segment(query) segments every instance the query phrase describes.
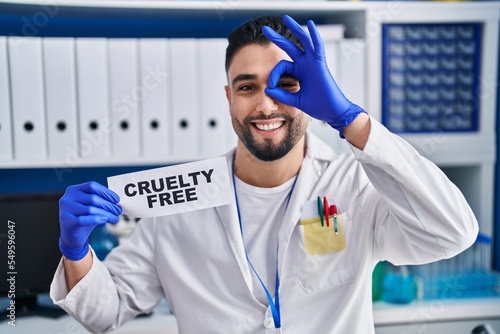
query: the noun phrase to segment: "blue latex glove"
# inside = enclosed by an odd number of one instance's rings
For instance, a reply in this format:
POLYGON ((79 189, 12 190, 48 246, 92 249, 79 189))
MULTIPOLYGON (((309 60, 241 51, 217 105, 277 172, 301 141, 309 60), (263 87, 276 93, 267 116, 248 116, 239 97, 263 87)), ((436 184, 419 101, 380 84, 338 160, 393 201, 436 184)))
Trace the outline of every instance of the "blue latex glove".
POLYGON ((365 112, 362 108, 351 102, 347 99, 337 85, 327 66, 323 42, 319 33, 312 21, 307 22, 309 33, 303 30, 301 26, 289 16, 285 15, 283 19, 286 25, 302 44, 304 51, 292 42, 277 33, 269 27, 263 27, 263 32, 265 36, 288 54, 293 61, 281 60, 273 69, 270 74, 266 91, 269 96, 283 103, 296 107, 311 116, 328 124, 339 131, 343 139, 342 130, 354 120, 360 113, 365 112), (300 91, 293 93, 276 87, 282 74, 289 74, 300 82, 300 91))
POLYGON ((122 210, 118 203, 120 199, 118 195, 112 191, 96 182, 90 182, 68 187, 65 193, 59 201, 60 234, 59 247, 62 254, 68 259, 74 261, 80 260, 88 253, 89 249, 88 239, 92 231, 97 225, 107 223, 105 222, 117 223, 122 210))

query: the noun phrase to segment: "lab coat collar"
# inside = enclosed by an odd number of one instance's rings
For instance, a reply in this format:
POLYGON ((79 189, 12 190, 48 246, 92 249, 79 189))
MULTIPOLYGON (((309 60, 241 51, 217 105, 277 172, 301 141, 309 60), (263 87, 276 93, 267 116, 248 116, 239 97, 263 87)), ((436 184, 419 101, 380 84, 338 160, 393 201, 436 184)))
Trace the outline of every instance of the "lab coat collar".
POLYGON ((289 243, 293 232, 300 219, 304 203, 310 199, 317 190, 318 182, 322 174, 325 164, 320 164, 317 162, 327 162, 337 158, 337 154, 333 150, 333 149, 309 131, 306 134, 306 152, 298 177, 295 188, 292 194, 288 208, 283 219, 279 234, 279 246, 278 255, 279 273, 283 272, 283 266, 289 243))
MULTIPOLYGON (((252 291, 252 286, 253 286, 250 268, 247 262, 246 256, 239 224, 238 214, 235 201, 234 199, 230 205, 220 206, 215 208, 220 220, 224 226, 228 241, 244 279, 250 291, 252 291)), ((232 180, 233 169, 232 163, 235 152, 235 148, 226 154, 226 157, 230 179, 232 180)), ((233 182, 230 182, 231 186, 231 191, 234 195, 234 187, 233 182)))
POLYGON ((330 161, 337 158, 337 153, 328 145, 311 132, 307 130, 306 137, 306 146, 307 148, 306 155, 313 159, 316 159, 324 161, 330 161))

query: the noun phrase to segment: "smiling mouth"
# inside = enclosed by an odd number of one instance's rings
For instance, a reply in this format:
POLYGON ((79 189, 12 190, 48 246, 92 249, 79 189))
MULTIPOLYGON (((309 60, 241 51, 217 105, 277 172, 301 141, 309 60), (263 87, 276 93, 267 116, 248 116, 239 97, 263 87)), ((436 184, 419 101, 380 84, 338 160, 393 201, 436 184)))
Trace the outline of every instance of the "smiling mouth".
POLYGON ((285 122, 283 121, 275 121, 277 122, 262 124, 264 123, 252 123, 256 128, 262 131, 272 131, 282 127, 285 122))

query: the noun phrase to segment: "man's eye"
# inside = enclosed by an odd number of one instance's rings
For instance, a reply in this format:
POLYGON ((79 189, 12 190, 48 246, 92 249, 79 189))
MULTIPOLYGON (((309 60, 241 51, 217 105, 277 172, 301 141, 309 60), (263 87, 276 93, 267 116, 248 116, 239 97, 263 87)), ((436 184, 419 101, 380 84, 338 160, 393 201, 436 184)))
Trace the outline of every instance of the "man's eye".
POLYGON ((254 90, 254 87, 251 85, 243 85, 239 87, 238 90, 239 91, 250 91, 254 90))
POLYGON ((283 81, 284 82, 279 82, 277 86, 278 87, 285 90, 292 91, 297 91, 299 88, 299 86, 297 82, 283 81))

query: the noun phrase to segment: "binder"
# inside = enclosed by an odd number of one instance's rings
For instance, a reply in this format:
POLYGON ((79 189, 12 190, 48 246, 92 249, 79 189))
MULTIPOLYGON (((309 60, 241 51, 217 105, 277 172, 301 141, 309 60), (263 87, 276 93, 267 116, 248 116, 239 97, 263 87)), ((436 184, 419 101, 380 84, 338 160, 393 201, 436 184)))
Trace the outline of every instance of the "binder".
POLYGON ((108 63, 107 40, 103 38, 76 38, 77 85, 79 118, 79 152, 82 158, 89 159, 108 157, 110 153, 110 138, 111 126, 109 112, 108 69, 108 63))
POLYGON ((13 122, 14 146, 14 155, 17 160, 39 160, 47 157, 46 138, 45 113, 44 107, 45 103, 44 99, 43 78, 42 45, 41 38, 37 37, 8 37, 8 53, 10 68, 11 95, 13 122))
POLYGON ((230 148, 227 136, 227 127, 232 129, 229 111, 229 107, 224 88, 227 84, 227 80, 225 70, 225 51, 227 44, 226 39, 199 39, 200 76, 199 80, 200 84, 201 136, 201 152, 203 156, 210 157, 224 154, 230 148))
POLYGON ((341 64, 340 59, 341 56, 340 51, 340 41, 336 40, 327 40, 324 41, 326 61, 329 69, 335 81, 339 84, 340 76, 340 68, 341 64))
MULTIPOLYGON (((226 141, 228 145, 229 150, 237 145, 238 137, 236 134, 232 125, 232 122, 230 121, 226 128, 226 141)), ((228 115, 229 113, 229 105, 228 107, 228 115)))
POLYGON ((4 36, 0 36, 0 161, 10 161, 13 157, 13 148, 11 124, 11 107, 10 100, 9 77, 7 51, 7 38, 4 36))
POLYGON ((365 83, 365 63, 364 65, 366 47, 365 43, 362 39, 354 38, 352 39, 345 39, 340 42, 340 82, 340 87, 348 99, 354 103, 364 108, 365 106, 365 90, 366 92, 365 83))
MULTIPOLYGON (((333 77, 339 87, 342 88, 341 65, 341 46, 343 31, 343 26, 332 25, 331 27, 327 25, 328 26, 318 26, 324 42, 326 62, 333 77)), ((349 147, 342 138, 340 138, 338 131, 334 129, 326 123, 312 118, 309 129, 317 136, 330 146, 335 151, 338 153, 342 153, 348 151, 349 147)))
POLYGON ((168 39, 139 39, 140 77, 141 85, 146 88, 146 92, 140 102, 141 114, 142 152, 143 156, 147 157, 166 158, 171 152, 171 144, 168 130, 170 125, 169 121, 170 109, 170 100, 168 86, 169 73, 167 68, 169 52, 169 43, 168 39))
POLYGON ((323 25, 318 25, 316 26, 322 38, 324 44, 326 60, 330 71, 332 75, 337 82, 340 71, 340 43, 343 39, 344 34, 345 30, 345 26, 340 24, 327 24, 323 25))
POLYGON ((64 163, 68 160, 78 157, 76 91, 75 42, 74 38, 43 38, 43 53, 44 67, 47 132, 48 155, 51 160, 58 161, 64 163))
POLYGON ((198 125, 199 109, 199 91, 197 51, 197 39, 185 38, 187 39, 170 39, 170 88, 172 111, 172 121, 171 125, 172 141, 172 151, 174 159, 189 159, 196 158, 199 152, 199 142, 200 138, 198 125))
POLYGON ((140 145, 138 107, 139 103, 147 92, 145 87, 138 82, 138 43, 137 39, 108 39, 110 85, 111 113, 112 130, 111 131, 111 155, 116 156, 129 156, 127 157, 139 156, 140 150, 139 143, 140 145))

